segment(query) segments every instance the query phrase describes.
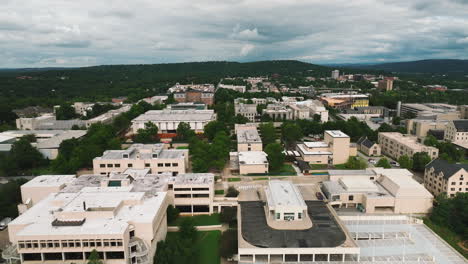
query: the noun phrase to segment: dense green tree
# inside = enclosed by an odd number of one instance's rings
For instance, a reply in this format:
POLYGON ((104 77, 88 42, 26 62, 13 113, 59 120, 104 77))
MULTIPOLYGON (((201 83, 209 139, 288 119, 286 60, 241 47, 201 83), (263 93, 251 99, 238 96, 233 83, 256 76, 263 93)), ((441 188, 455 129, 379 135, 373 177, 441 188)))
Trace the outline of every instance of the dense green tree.
POLYGON ((268 123, 263 123, 259 125, 259 130, 263 145, 265 146, 269 144, 277 142, 276 141, 276 130, 272 122, 268 123))
POLYGON ((220 240, 219 253, 221 257, 226 258, 230 258, 238 252, 238 245, 237 230, 233 229, 230 229, 222 233, 220 240))
POLYGON ((95 248, 91 251, 91 253, 88 259, 88 264, 103 264, 102 259, 101 261, 98 253, 95 248))
POLYGON ((235 124, 245 124, 249 122, 250 120, 246 117, 239 114, 237 114, 234 118, 233 120, 235 124))
POLYGON ((237 207, 222 207, 220 218, 221 222, 226 223, 231 225, 237 221, 237 207))
POLYGON ((193 131, 188 123, 182 122, 178 124, 177 131, 177 139, 184 141, 186 141, 190 139, 194 136, 195 136, 195 132, 193 131))
POLYGON ((179 217, 180 211, 172 205, 169 205, 167 209, 167 221, 168 223, 172 223, 179 217))
POLYGON ((29 143, 30 138, 26 137, 22 137, 17 141, 13 143, 10 151, 8 154, 1 156, 0 165, 0 171, 6 176, 13 176, 21 174, 31 169, 32 169, 47 165, 47 161, 39 151, 29 143))
POLYGON ((227 189, 227 191, 225 197, 238 197, 239 193, 239 192, 235 187, 231 186, 227 189))
POLYGON ((283 152, 283 148, 280 144, 276 143, 272 143, 268 145, 267 145, 265 149, 266 154, 268 155, 268 159, 270 171, 275 172, 279 171, 282 167, 284 163, 285 159, 285 155, 283 152))
POLYGON ((389 168, 391 168, 392 167, 389 162, 388 159, 384 158, 380 158, 376 165, 376 167, 389 168))
POLYGON ((151 122, 147 122, 144 129, 139 129, 138 128, 137 133, 133 138, 133 142, 138 143, 148 144, 149 143, 153 143, 157 142, 158 127, 153 123, 151 122))
POLYGON ((430 135, 429 135, 425 138, 424 143, 425 145, 430 146, 437 147, 439 142, 438 141, 434 136, 430 135))
POLYGON ((57 120, 67 120, 75 118, 79 117, 78 116, 75 112, 74 108, 69 104, 63 104, 58 107, 55 112, 57 120))
POLYGON ((400 117, 396 116, 392 118, 392 124, 395 125, 400 125, 401 119, 400 117))
POLYGON ((363 160, 358 157, 349 157, 347 161, 344 165, 345 165, 345 168, 350 169, 363 169, 367 168, 367 163, 363 160))
POLYGON ((401 168, 410 169, 414 168, 413 167, 413 160, 406 155, 402 155, 398 160, 398 164, 399 163, 401 168))
POLYGON ((430 156, 427 153, 423 152, 418 152, 413 154, 413 169, 417 171, 424 171, 425 167, 431 160, 430 156))
POLYGON ((16 218, 18 214, 17 204, 21 203, 21 195, 20 186, 28 181, 24 179, 19 179, 17 180, 11 180, 4 184, 0 184, 0 218, 9 217, 16 218))
POLYGON ((179 233, 181 238, 184 239, 194 242, 197 238, 197 228, 195 227, 193 218, 187 217, 183 218, 182 217, 182 221, 180 221, 179 228, 179 233))
POLYGON ((430 218, 433 222, 440 226, 446 227, 454 232, 460 236, 462 240, 468 240, 468 193, 458 192, 454 197, 448 198, 445 193, 439 195, 436 199, 436 204, 433 209, 430 218))
POLYGON ((219 121, 212 121, 205 125, 204 130, 204 134, 210 141, 213 140, 217 133, 221 131, 228 133, 226 125, 223 122, 219 121))
POLYGON ((284 123, 282 126, 282 137, 286 144, 290 145, 299 140, 302 139, 303 135, 302 131, 300 127, 294 123, 284 123))

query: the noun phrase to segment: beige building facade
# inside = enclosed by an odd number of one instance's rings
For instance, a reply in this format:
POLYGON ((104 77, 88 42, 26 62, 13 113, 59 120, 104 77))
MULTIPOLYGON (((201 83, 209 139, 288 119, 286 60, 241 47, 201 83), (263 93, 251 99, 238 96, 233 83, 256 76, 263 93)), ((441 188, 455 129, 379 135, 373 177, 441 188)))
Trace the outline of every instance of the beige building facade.
POLYGON ((262 141, 257 130, 257 128, 255 125, 247 124, 236 124, 235 130, 237 138, 237 148, 238 152, 253 151, 263 151, 262 141))
POLYGON ((396 132, 380 132, 378 135, 378 141, 383 153, 397 160, 402 156, 406 155, 411 158, 414 154, 420 152, 424 152, 428 154, 431 159, 437 158, 439 150, 436 147, 426 146, 418 142, 416 137, 411 135, 404 135, 400 133, 396 132))
POLYGON ((411 120, 407 120, 407 133, 415 136, 419 138, 425 138, 430 130, 445 130, 445 129, 449 122, 448 120, 418 119, 409 119, 411 120))
POLYGON ((349 156, 356 155, 356 146, 351 144, 349 136, 342 132, 337 130, 328 130, 324 132, 324 141, 316 142, 306 142, 299 144, 298 143, 296 148, 300 155, 303 160, 311 164, 328 164, 332 165, 345 163, 348 160, 349 156))
POLYGON ((433 197, 424 187, 412 178, 413 174, 405 169, 393 169, 372 168, 364 170, 353 170, 349 171, 335 170, 329 170, 330 180, 322 183, 322 190, 329 200, 331 205, 335 207, 355 207, 368 213, 390 212, 398 214, 423 213, 429 213, 432 207, 433 197))
POLYGON ((376 156, 381 156, 381 149, 379 145, 374 142, 373 142, 366 137, 363 137, 358 140, 357 145, 358 150, 368 156, 373 156, 378 157, 376 156))
POLYGON ((442 193, 446 193, 448 197, 454 197, 458 193, 464 193, 468 192, 468 164, 453 164, 441 159, 437 159, 426 165, 424 177, 424 185, 434 196, 438 196, 442 193))
POLYGON ((175 176, 175 175, 185 173, 188 166, 188 150, 184 150, 164 149, 164 144, 134 144, 125 150, 111 150, 105 151, 101 157, 98 157, 93 160, 93 170, 95 174, 104 175, 108 175, 111 173, 121 173, 128 169, 150 169, 152 174, 160 174, 168 172, 175 176))
POLYGON ((463 119, 465 120, 453 120, 449 122, 448 123, 445 129, 444 138, 445 140, 459 145, 468 146, 468 120, 463 119))

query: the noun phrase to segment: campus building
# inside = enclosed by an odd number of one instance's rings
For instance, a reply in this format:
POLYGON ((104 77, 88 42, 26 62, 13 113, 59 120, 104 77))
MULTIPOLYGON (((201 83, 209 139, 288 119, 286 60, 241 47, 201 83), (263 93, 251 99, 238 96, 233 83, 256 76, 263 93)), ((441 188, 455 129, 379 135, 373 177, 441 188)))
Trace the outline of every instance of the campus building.
POLYGON ((217 88, 220 89, 226 89, 233 90, 238 92, 245 93, 246 91, 246 86, 244 85, 232 85, 219 83, 217 88))
POLYGON ((239 115, 243 116, 249 120, 251 122, 255 122, 256 120, 255 121, 257 114, 257 105, 253 100, 252 103, 248 103, 247 100, 241 98, 237 98, 234 102, 234 108, 236 117, 238 115, 239 115))
POLYGON ((202 103, 208 105, 213 105, 214 103, 214 92, 195 90, 193 90, 189 89, 189 90, 177 92, 174 93, 174 99, 179 103, 186 103, 190 102, 195 103, 202 103))
POLYGON ((407 103, 405 104, 401 104, 399 111, 401 116, 409 115, 410 113, 418 117, 423 117, 437 119, 445 120, 449 120, 460 119, 460 113, 455 105, 452 105, 440 103, 426 103, 422 104, 416 103, 407 103))
MULTIPOLYGON (((97 250, 100 257, 105 263, 114 264, 148 264, 152 263, 157 242, 164 239, 167 231, 166 209, 171 200, 166 192, 158 190, 157 184, 148 185, 151 181, 147 179, 127 175, 108 178, 104 176, 93 176, 88 175, 82 180, 78 178, 68 183, 66 187, 56 190, 50 189, 51 179, 62 176, 50 176, 42 177, 43 182, 35 182, 35 190, 21 192, 28 197, 37 197, 34 192, 50 193, 37 202, 30 208, 9 224, 9 239, 12 244, 8 250, 10 260, 18 259, 23 263, 70 263, 85 264, 93 250, 97 250), (40 184, 45 184, 42 191, 40 184)), ((151 180, 156 183, 158 175, 151 180)))
POLYGON ((463 146, 468 146, 468 120, 462 119, 464 120, 453 120, 449 122, 448 123, 445 128, 444 139, 455 144, 463 146))
POLYGON ((389 91, 393 90, 393 78, 385 78, 385 79, 378 81, 378 89, 380 89, 385 91, 389 91))
POLYGON ((143 114, 132 120, 132 129, 133 133, 137 133, 139 129, 145 129, 145 123, 150 122, 158 127, 158 133, 175 133, 179 124, 183 122, 189 124, 192 130, 193 130, 197 133, 203 133, 203 130, 206 124, 212 121, 216 120, 216 115, 213 110, 196 110, 192 109, 188 110, 174 110, 167 109, 163 110, 150 110, 143 114))
POLYGON ((350 137, 344 133, 338 130, 328 130, 324 132, 324 141, 310 142, 305 142, 297 144, 296 148, 300 155, 302 160, 311 164, 327 164, 331 165, 347 163, 346 162, 350 156, 356 156, 356 146, 350 143, 350 137))
POLYGON ((0 133, 0 151, 5 152, 10 151, 13 144, 15 142, 24 136, 30 135, 34 137, 36 141, 31 143, 32 146, 38 149, 45 158, 52 160, 57 158, 60 145, 64 140, 74 139, 72 138, 78 139, 86 135, 87 131, 85 130, 13 130, 0 133))
POLYGON ((293 113, 292 114, 292 118, 296 120, 299 119, 314 119, 314 116, 317 115, 320 117, 320 122, 327 122, 328 120, 328 110, 324 107, 323 103, 317 100, 305 100, 307 101, 302 101, 290 103, 288 103, 288 106, 292 109, 293 113))
POLYGON ((320 100, 327 106, 339 109, 346 109, 358 107, 369 107, 369 97, 363 94, 347 93, 325 93, 320 95, 320 100))
POLYGON ((381 154, 381 149, 379 145, 374 142, 370 140, 366 137, 361 137, 357 142, 357 149, 363 153, 368 156, 380 156, 381 154))
POLYGON ((358 246, 332 209, 325 202, 314 200, 304 200, 300 191, 292 182, 273 180, 264 188, 258 189, 259 199, 239 202, 238 217, 238 249, 239 263, 310 263, 318 261, 355 261, 359 260, 360 250, 358 246))
POLYGON ((266 106, 268 107, 267 108, 262 110, 262 115, 266 115, 270 117, 271 119, 280 121, 283 120, 292 120, 293 118, 293 110, 290 108, 282 104, 270 104, 266 106))
POLYGON ((235 130, 237 137, 237 148, 238 152, 251 151, 263 151, 262 142, 256 127, 255 125, 247 124, 236 124, 235 129, 235 130))
POLYGON ((388 212, 399 214, 422 213, 429 213, 432 207, 433 197, 424 187, 412 178, 413 174, 405 169, 394 169, 371 168, 364 170, 329 170, 329 181, 322 182, 322 190, 332 206, 340 208, 343 207, 347 208, 352 207, 369 213, 388 212))
POLYGON ((400 133, 396 132, 380 132, 378 135, 378 141, 382 151, 382 153, 387 155, 396 160, 398 160, 401 156, 405 155, 411 158, 414 154, 420 152, 424 152, 428 154, 431 159, 437 158, 439 150, 435 147, 427 146, 418 142, 416 137, 411 135, 404 135, 400 133))
POLYGON ((231 170, 238 172, 242 175, 253 174, 264 174, 268 173, 269 169, 269 165, 266 152, 260 151, 243 151, 241 152, 230 152, 230 164, 231 170))
POLYGON ((442 159, 435 159, 430 163, 426 165, 424 177, 424 185, 435 197, 442 193, 446 193, 448 197, 454 197, 458 193, 464 193, 468 192, 468 164, 450 163, 442 159))
POLYGON ((416 137, 422 139, 429 135, 427 134, 433 133, 439 131, 444 134, 444 131, 449 122, 448 120, 428 119, 417 118, 415 119, 411 119, 407 120, 407 133, 416 136, 416 137))
POLYGON ((164 144, 134 144, 125 150, 106 150, 101 157, 97 157, 93 159, 93 170, 95 174, 102 175, 108 175, 111 173, 121 173, 129 169, 150 169, 151 174, 160 174, 168 172, 175 176, 179 174, 185 173, 188 166, 188 150, 170 149, 164 149, 164 144))

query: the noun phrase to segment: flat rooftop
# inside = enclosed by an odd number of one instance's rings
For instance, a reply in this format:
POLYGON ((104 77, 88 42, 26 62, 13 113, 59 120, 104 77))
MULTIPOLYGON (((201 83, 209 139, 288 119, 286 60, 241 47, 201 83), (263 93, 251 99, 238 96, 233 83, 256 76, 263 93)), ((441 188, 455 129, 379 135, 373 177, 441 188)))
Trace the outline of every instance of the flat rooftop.
POLYGON ((263 201, 251 201, 247 202, 239 202, 240 208, 241 220, 240 224, 242 237, 246 242, 255 247, 266 248, 311 248, 338 247, 345 243, 347 236, 325 203, 321 201, 305 201, 307 208, 308 214, 313 224, 311 228, 303 230, 280 230, 271 228, 267 223, 263 201))
POLYGON ((302 196, 298 188, 290 181, 272 180, 268 182, 268 186, 266 192, 267 200, 269 207, 287 206, 300 207, 305 207, 306 205, 302 196))
POLYGON ((267 155, 265 152, 261 151, 247 151, 245 152, 238 152, 239 163, 245 165, 268 164, 267 155))
POLYGON ((193 184, 210 184, 214 183, 214 174, 210 173, 187 173, 183 174, 178 174, 177 176, 171 177, 169 179, 169 183, 180 184, 188 184, 186 185, 193 184))
POLYGON ((339 130, 327 130, 324 132, 332 137, 337 138, 349 138, 349 136, 343 132, 339 130))
POLYGON ((238 130, 237 133, 237 140, 238 144, 241 143, 262 143, 262 141, 256 128, 252 128, 250 129, 246 129, 238 130))
POLYGON ((325 142, 321 141, 318 141, 314 142, 305 142, 303 143, 306 147, 311 148, 324 148, 328 147, 328 144, 325 142))
POLYGON ((71 183, 72 181, 76 179, 75 175, 41 175, 43 176, 38 176, 34 178, 26 183, 21 186, 24 187, 59 187, 65 184, 71 183))
POLYGON ((124 150, 108 150, 104 152, 102 156, 94 159, 105 159, 103 160, 112 159, 123 159, 125 153, 129 157, 124 159, 153 159, 153 154, 157 155, 156 158, 167 159, 178 159, 183 158, 187 154, 187 150, 169 149, 164 149, 164 144, 158 143, 160 144, 135 144, 131 145, 128 149, 124 150))
POLYGON ((198 121, 210 121, 215 119, 215 115, 214 110, 198 110, 194 109, 182 110, 174 110, 167 109, 163 110, 150 110, 134 119, 132 121, 151 121, 155 122, 174 121, 185 121, 189 122, 198 121))

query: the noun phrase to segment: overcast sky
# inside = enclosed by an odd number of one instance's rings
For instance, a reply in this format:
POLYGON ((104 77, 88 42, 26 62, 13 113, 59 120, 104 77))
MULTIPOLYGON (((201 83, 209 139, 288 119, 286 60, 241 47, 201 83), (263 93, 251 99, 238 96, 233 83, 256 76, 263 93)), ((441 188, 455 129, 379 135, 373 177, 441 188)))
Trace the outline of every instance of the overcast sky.
POLYGON ((220 60, 245 61, 280 59, 295 59, 319 64, 336 63, 381 62, 437 58, 457 58, 468 59, 468 0, 262 0, 20 0, 0 0, 0 67, 20 67, 83 66, 107 64, 133 64, 220 60))

